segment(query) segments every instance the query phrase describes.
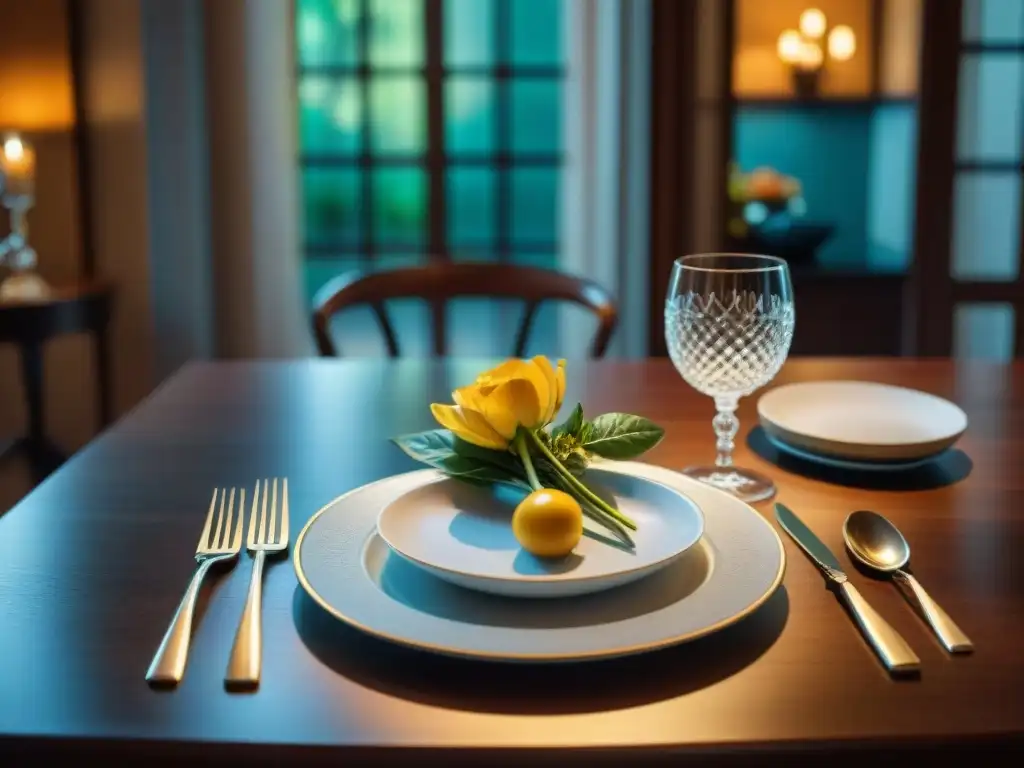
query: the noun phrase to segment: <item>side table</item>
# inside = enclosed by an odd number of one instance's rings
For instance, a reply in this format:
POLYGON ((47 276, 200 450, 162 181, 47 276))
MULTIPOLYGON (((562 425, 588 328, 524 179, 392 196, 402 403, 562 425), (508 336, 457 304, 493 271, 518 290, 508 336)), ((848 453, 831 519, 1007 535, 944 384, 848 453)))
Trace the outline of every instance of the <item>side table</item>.
POLYGON ((27 451, 31 458, 55 465, 47 468, 51 470, 64 459, 47 437, 45 429, 43 346, 49 339, 63 334, 87 332, 93 336, 96 356, 100 429, 110 424, 113 409, 108 330, 114 299, 114 287, 107 282, 88 282, 75 285, 54 287, 47 299, 0 302, 0 342, 17 344, 19 348, 23 381, 28 405, 28 434, 6 448, 27 451))

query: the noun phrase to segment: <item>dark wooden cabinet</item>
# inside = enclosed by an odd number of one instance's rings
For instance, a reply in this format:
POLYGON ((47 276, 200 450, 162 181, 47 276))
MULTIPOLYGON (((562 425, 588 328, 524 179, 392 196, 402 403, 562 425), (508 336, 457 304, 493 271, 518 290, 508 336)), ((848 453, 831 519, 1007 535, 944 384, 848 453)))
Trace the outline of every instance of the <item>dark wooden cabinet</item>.
POLYGON ((811 270, 794 270, 792 276, 796 305, 797 319, 791 355, 839 356, 895 356, 903 353, 903 298, 907 279, 905 275, 851 271, 811 270))

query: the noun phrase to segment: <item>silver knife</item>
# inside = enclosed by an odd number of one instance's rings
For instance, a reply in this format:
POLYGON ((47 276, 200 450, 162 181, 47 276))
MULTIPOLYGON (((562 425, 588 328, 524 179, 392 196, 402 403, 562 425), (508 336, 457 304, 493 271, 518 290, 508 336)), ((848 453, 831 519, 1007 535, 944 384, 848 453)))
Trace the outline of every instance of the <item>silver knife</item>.
POLYGON ((915 671, 920 668, 920 660, 901 635, 876 612, 849 581, 836 558, 828 548, 794 513, 782 504, 776 502, 774 506, 777 520, 782 527, 817 565, 830 581, 838 585, 838 590, 855 617, 860 628, 890 672, 903 673, 915 671))

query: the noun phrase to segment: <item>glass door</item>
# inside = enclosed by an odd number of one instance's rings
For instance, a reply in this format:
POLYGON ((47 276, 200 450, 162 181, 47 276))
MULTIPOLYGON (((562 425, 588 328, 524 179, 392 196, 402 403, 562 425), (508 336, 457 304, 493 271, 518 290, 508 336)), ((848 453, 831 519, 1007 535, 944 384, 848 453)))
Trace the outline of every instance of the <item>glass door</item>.
POLYGON ((954 2, 926 3, 925 59, 922 74, 929 84, 922 96, 919 212, 917 233, 915 291, 918 354, 1005 360, 1024 353, 1024 283, 1021 272, 1022 246, 1022 150, 1024 146, 1024 4, 1017 0, 958 0, 954 2))

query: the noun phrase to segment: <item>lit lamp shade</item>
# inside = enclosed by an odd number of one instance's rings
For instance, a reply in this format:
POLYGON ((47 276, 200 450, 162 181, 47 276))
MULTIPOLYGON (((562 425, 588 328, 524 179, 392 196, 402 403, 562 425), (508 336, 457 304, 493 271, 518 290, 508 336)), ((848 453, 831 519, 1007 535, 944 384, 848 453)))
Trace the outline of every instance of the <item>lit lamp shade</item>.
POLYGON ((796 64, 801 58, 804 42, 799 32, 795 30, 786 30, 780 34, 777 44, 777 53, 779 58, 784 62, 788 64, 796 64))
POLYGON ((831 30, 828 37, 828 52, 830 57, 838 61, 846 61, 852 58, 856 51, 856 37, 854 32, 851 27, 844 25, 840 25, 831 30))
POLYGON ((827 26, 827 20, 825 15, 821 10, 814 8, 809 8, 801 14, 799 25, 801 34, 805 37, 814 40, 820 39, 824 36, 827 26))
POLYGON ((0 52, 0 131, 18 131, 26 133, 57 132, 66 130, 74 124, 74 103, 67 44, 68 34, 65 4, 59 0, 31 0, 31 2, 3 2, 2 27, 14 33, 5 35, 0 52))

